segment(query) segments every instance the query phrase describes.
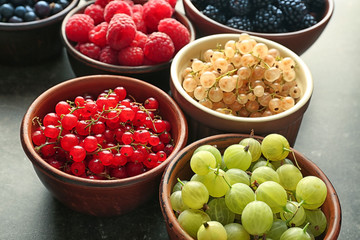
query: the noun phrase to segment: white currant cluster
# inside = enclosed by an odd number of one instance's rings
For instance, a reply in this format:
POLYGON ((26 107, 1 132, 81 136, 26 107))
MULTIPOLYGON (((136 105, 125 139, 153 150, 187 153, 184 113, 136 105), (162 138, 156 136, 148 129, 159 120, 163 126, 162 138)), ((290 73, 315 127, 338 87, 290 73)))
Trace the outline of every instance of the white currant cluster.
POLYGON ((273 115, 288 110, 296 104, 301 95, 301 89, 297 86, 296 67, 296 62, 290 57, 282 57, 277 49, 273 48, 269 48, 265 43, 258 42, 248 34, 240 34, 238 41, 232 40, 227 41, 223 47, 219 45, 215 48, 206 50, 202 55, 202 59, 197 58, 191 59, 191 64, 183 70, 182 75, 183 78, 182 85, 185 91, 202 105, 221 113, 244 117, 261 117, 273 115))

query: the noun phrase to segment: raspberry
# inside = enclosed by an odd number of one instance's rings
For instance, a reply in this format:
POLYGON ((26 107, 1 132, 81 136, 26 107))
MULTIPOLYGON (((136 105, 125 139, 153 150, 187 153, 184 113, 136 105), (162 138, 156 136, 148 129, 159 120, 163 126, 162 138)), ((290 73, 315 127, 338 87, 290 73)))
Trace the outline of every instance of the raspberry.
POLYGON ((106 46, 101 50, 99 58, 100 61, 106 63, 116 65, 118 64, 118 51, 117 51, 113 49, 109 46, 106 46))
POLYGON ((175 8, 177 1, 178 0, 165 0, 173 7, 171 8, 175 8))
POLYGON ((114 15, 109 24, 107 34, 107 39, 108 43, 113 49, 118 50, 127 46, 129 46, 135 37, 136 31, 136 27, 134 22, 130 16, 122 13, 119 13, 114 15))
POLYGON ((139 12, 135 12, 137 13, 133 13, 132 18, 133 19, 136 26, 137 30, 143 32, 143 33, 147 33, 147 30, 145 22, 143 18, 143 15, 139 12))
POLYGON ((119 65, 130 66, 139 66, 143 64, 144 55, 143 50, 139 47, 134 47, 130 46, 120 50, 118 56, 118 61, 119 65))
POLYGON ((104 16, 103 18, 104 12, 104 8, 102 6, 95 4, 91 4, 86 7, 84 11, 84 14, 89 15, 94 21, 94 25, 98 25, 100 23, 104 21, 104 16))
POLYGON ((67 38, 72 41, 79 42, 87 42, 88 40, 88 36, 89 32, 94 26, 94 20, 89 16, 85 14, 73 14, 75 15, 71 16, 65 26, 65 30, 67 38))
POLYGON ((143 5, 139 4, 135 4, 132 8, 133 14, 136 13, 140 13, 142 16, 143 12, 143 5))
POLYGON ((134 39, 130 45, 131 46, 135 47, 139 47, 143 49, 148 37, 146 34, 140 31, 137 31, 134 39))
POLYGON ((98 60, 100 55, 101 48, 93 43, 80 43, 79 45, 78 43, 78 48, 81 53, 93 59, 98 60))
POLYGON ((154 32, 149 35, 149 36, 144 46, 144 54, 146 58, 153 62, 158 63, 169 61, 173 56, 175 49, 174 45, 171 39, 167 34, 160 32, 154 32))
POLYGON ((190 42, 190 33, 188 29, 181 23, 180 22, 173 18, 165 18, 160 21, 158 27, 158 31, 166 33, 172 40, 174 44, 175 50, 175 52, 179 51, 183 46, 190 42))
POLYGON ((111 19, 115 14, 120 13, 126 14, 130 16, 132 16, 132 9, 130 5, 126 2, 124 1, 120 1, 116 0, 108 3, 104 9, 104 17, 105 21, 110 22, 111 19))
POLYGON ((169 3, 164 0, 150 0, 143 5, 144 15, 144 20, 149 31, 152 32, 157 30, 157 26, 161 19, 168 18, 172 16, 174 10, 169 3))
POLYGON ((93 43, 100 47, 104 47, 107 44, 106 39, 106 35, 108 27, 108 23, 107 22, 103 22, 93 28, 89 33, 89 41, 93 43))
POLYGON ((104 8, 111 0, 95 0, 94 4, 99 5, 104 8))

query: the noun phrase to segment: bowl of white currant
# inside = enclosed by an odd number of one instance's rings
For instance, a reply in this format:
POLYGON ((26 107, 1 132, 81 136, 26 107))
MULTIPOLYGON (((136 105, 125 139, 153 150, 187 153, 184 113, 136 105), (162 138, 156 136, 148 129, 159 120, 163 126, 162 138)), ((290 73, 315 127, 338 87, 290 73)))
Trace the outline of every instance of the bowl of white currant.
POLYGON ((170 86, 173 97, 186 114, 189 121, 189 139, 198 139, 215 134, 226 133, 239 133, 250 132, 253 128, 257 135, 264 135, 274 132, 284 135, 293 147, 303 116, 309 105, 313 90, 313 80, 310 70, 304 61, 295 53, 284 46, 270 40, 242 33, 244 34, 216 34, 200 38, 192 42, 179 51, 174 58, 170 70, 171 81, 170 86))
POLYGON ((330 181, 317 165, 296 150, 290 147, 288 140, 282 135, 275 133, 268 134, 264 137, 248 134, 239 134, 229 133, 210 136, 194 142, 183 148, 165 169, 160 186, 160 203, 170 239, 196 239, 200 240, 209 239, 243 239, 247 240, 254 239, 281 240, 300 239, 304 240, 319 239, 334 240, 338 238, 341 226, 341 206, 335 190, 330 181))

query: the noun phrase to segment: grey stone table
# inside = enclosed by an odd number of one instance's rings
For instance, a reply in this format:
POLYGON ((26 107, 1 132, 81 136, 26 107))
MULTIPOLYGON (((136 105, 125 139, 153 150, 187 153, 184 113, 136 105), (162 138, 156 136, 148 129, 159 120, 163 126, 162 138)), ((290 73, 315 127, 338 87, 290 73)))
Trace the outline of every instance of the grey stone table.
MULTIPOLYGON (((0 66, 0 239, 14 239, 18 240, 29 239, 168 239, 165 225, 156 196, 146 204, 133 212, 119 217, 101 218, 84 215, 70 210, 54 199, 37 178, 30 162, 25 155, 20 144, 19 134, 20 122, 28 106, 38 95, 53 85, 74 77, 65 52, 58 58, 40 65, 29 67, 20 67, 0 66)), ((360 44, 360 19, 358 15, 360 0, 336 0, 334 16, 320 38, 302 57, 312 71, 315 86, 312 100, 303 120, 295 147, 318 165, 328 177, 334 186, 340 199, 342 210, 342 226, 339 239, 344 240, 360 239, 360 204, 359 171, 360 147, 359 143, 360 131, 360 69, 359 64, 360 44)))

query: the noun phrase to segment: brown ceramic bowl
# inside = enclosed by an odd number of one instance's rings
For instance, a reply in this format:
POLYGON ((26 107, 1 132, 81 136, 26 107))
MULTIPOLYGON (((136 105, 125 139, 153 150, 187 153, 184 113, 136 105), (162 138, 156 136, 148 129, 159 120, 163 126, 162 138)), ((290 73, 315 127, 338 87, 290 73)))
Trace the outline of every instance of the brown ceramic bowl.
MULTIPOLYGON (((184 148, 174 157, 165 170, 162 179, 160 186, 160 202, 161 208, 166 224, 169 237, 174 240, 177 239, 192 239, 181 227, 178 222, 170 203, 170 196, 174 185, 178 182, 177 177, 182 180, 189 179, 193 174, 189 162, 193 153, 198 147, 206 144, 215 145, 223 153, 226 147, 232 144, 239 143, 244 138, 249 137, 249 135, 239 134, 221 134, 208 137, 194 142, 184 148)), ((341 208, 339 200, 335 190, 328 178, 314 163, 296 150, 293 149, 297 162, 301 169, 302 174, 306 176, 310 175, 318 177, 324 181, 327 187, 327 197, 321 208, 327 218, 328 226, 325 232, 317 239, 330 240, 336 240, 339 234, 341 226, 341 208)), ((255 136, 255 139, 261 141, 263 137, 255 136)), ((289 159, 294 160, 292 154, 289 154, 289 159)))
POLYGON ((326 0, 326 5, 320 21, 315 25, 305 29, 297 31, 284 33, 265 33, 244 31, 229 27, 223 24, 217 22, 211 19, 200 12, 193 4, 190 0, 183 0, 184 9, 187 16, 194 25, 198 35, 207 35, 221 33, 241 33, 245 32, 251 35, 256 36, 262 37, 279 43, 291 49, 296 53, 300 55, 306 51, 318 38, 321 34, 329 22, 333 14, 334 8, 334 0, 326 0))
POLYGON ((301 58, 291 50, 275 42, 263 38, 252 36, 258 42, 265 43, 269 49, 273 47, 279 50, 282 57, 290 56, 297 63, 297 81, 302 93, 299 101, 290 109, 275 115, 264 117, 242 117, 223 114, 203 106, 189 95, 182 87, 182 72, 190 63, 190 59, 197 58, 201 59, 200 54, 206 50, 213 48, 219 44, 223 45, 229 40, 238 40, 240 34, 216 34, 200 38, 190 43, 179 51, 174 58, 172 63, 170 72, 171 76, 170 86, 173 97, 188 116, 189 132, 189 139, 198 139, 203 137, 220 133, 227 133, 231 132, 240 133, 250 133, 253 128, 256 135, 263 135, 276 132, 285 136, 293 147, 301 124, 302 118, 310 102, 313 90, 313 80, 310 70, 301 58))
POLYGON ((29 107, 22 120, 20 136, 23 149, 32 163, 36 173, 43 184, 53 195, 57 199, 65 205, 76 211, 98 216, 104 216, 119 215, 130 211, 149 200, 153 195, 158 193, 159 182, 164 169, 168 163, 186 143, 187 139, 187 124, 184 116, 181 110, 175 102, 162 90, 146 82, 136 79, 122 76, 102 75, 94 75, 72 79, 59 84, 49 89, 40 95, 29 107), (172 124, 172 128, 171 133, 175 143, 173 151, 164 162, 154 168, 139 175, 122 179, 112 180, 95 180, 82 178, 71 175, 57 169, 49 165, 35 150, 32 142, 31 135, 35 127, 32 123, 32 119, 36 116, 42 118, 47 112, 53 112, 56 104, 59 100, 73 99, 80 94, 88 93, 93 95, 97 94, 106 89, 112 89, 118 86, 124 86, 132 96, 140 102, 151 96, 155 96, 159 100, 160 110, 163 118, 169 120, 172 124))
POLYGON ((47 18, 31 22, 15 23, 6 23, 0 22, 0 63, 3 64, 15 65, 16 64, 27 65, 39 63, 57 56, 61 53, 63 47, 60 36, 60 30, 62 21, 68 12, 78 5, 79 0, 72 0, 66 8, 60 12, 47 18))
MULTIPOLYGON (((77 50, 75 48, 75 43, 68 40, 65 33, 65 27, 66 23, 71 16, 77 13, 82 13, 87 6, 94 3, 93 1, 87 3, 72 10, 64 19, 61 29, 61 37, 64 45, 67 51, 67 55, 72 69, 76 76, 82 76, 96 74, 106 74, 123 75, 137 78, 151 83, 165 90, 169 90, 169 70, 171 61, 155 65, 133 66, 135 67, 107 64, 90 58, 82 54, 77 50)), ((191 36, 190 42, 195 39, 195 31, 191 22, 181 13, 176 10, 172 16, 189 29, 191 36)))

